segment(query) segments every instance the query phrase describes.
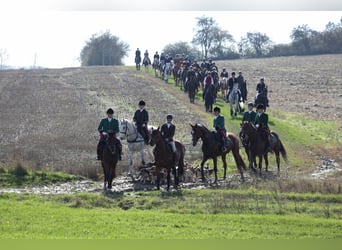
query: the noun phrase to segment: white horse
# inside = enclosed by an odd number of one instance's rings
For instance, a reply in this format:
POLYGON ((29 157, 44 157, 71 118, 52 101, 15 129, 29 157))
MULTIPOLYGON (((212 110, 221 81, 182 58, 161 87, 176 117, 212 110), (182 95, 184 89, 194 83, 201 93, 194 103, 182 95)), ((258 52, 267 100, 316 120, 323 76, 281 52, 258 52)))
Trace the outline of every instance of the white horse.
MULTIPOLYGON (((137 129, 133 122, 129 121, 126 119, 121 119, 120 122, 119 126, 120 138, 122 140, 126 139, 128 145, 129 155, 129 170, 128 175, 133 176, 134 172, 133 163, 134 163, 133 159, 134 155, 134 153, 139 152, 140 152, 141 158, 141 164, 145 166, 145 158, 144 154, 145 144, 144 139, 137 129)), ((151 156, 152 155, 149 151, 149 155, 151 156)), ((149 129, 150 131, 150 126, 149 129)))
POLYGON ((233 88, 229 96, 230 112, 230 113, 232 117, 236 117, 238 112, 239 112, 239 98, 241 95, 241 93, 238 86, 238 83, 234 83, 233 88))

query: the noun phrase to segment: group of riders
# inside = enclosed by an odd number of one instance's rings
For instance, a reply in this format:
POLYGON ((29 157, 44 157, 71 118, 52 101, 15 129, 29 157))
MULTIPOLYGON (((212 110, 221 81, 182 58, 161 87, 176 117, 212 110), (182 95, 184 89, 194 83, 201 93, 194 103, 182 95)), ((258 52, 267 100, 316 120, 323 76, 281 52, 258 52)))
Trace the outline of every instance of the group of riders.
MULTIPOLYGON (((214 111, 213 127, 221 144, 222 153, 226 151, 229 143, 225 126, 225 120, 219 107, 211 108, 215 102, 215 94, 220 89, 225 89, 225 100, 229 103, 229 96, 234 88, 238 88, 240 93, 240 98, 244 103, 247 99, 247 90, 246 81, 243 76, 241 70, 236 78, 235 72, 231 72, 231 77, 224 67, 219 75, 218 68, 215 63, 210 58, 208 61, 204 59, 200 65, 195 61, 191 61, 188 56, 183 55, 181 56, 177 55, 174 59, 168 54, 164 55, 163 53, 159 56, 157 51, 153 58, 153 66, 161 69, 166 67, 172 69, 174 73, 174 77, 180 77, 174 81, 183 80, 184 92, 188 91, 189 83, 190 79, 194 78, 198 79, 196 88, 198 89, 202 83, 203 93, 203 98, 206 104, 206 111, 210 112, 214 111)), ((261 136, 266 140, 267 144, 266 150, 270 152, 268 116, 265 112, 268 105, 267 92, 267 86, 265 85, 264 78, 261 78, 256 88, 257 92, 254 102, 248 103, 248 109, 243 115, 242 122, 252 122, 258 130, 261 136), (264 96, 266 100, 257 102, 260 96, 264 96), (252 110, 256 107, 256 111, 252 110)), ((106 134, 110 131, 114 133, 119 133, 119 121, 113 117, 114 110, 110 107, 107 111, 107 116, 100 121, 98 128, 100 135, 97 150, 97 160, 101 160, 104 147, 106 143, 106 134)), ((150 135, 148 130, 149 114, 145 108, 146 102, 142 100, 138 104, 138 108, 132 117, 138 131, 144 139, 146 146, 150 142, 150 135)), ((176 127, 172 122, 173 116, 169 113, 166 117, 166 121, 161 127, 161 133, 166 142, 170 145, 170 150, 173 154, 175 159, 176 149, 173 138, 175 134, 176 127)), ((119 139, 115 138, 118 151, 118 159, 122 160, 122 145, 119 139)), ((143 63, 151 64, 147 49, 144 55, 143 63)), ((140 49, 136 50, 136 63, 141 61, 140 49)))
MULTIPOLYGON (((102 160, 103 150, 105 146, 108 132, 111 132, 116 134, 120 132, 119 127, 119 121, 113 117, 114 111, 112 108, 109 108, 106 113, 107 113, 107 117, 103 118, 100 122, 98 127, 98 131, 100 134, 100 138, 97 147, 97 160, 102 160)), ((148 145, 150 141, 150 132, 148 131, 149 113, 145 108, 146 104, 144 100, 140 100, 138 104, 138 108, 135 112, 133 117, 133 121, 138 131, 143 138, 146 145, 148 145)), ((176 147, 173 138, 175 134, 176 126, 172 123, 173 117, 170 113, 166 117, 166 122, 161 127, 161 133, 166 142, 170 145, 171 152, 173 153, 174 158, 176 158, 176 147)), ((120 140, 115 137, 115 144, 118 149, 118 159, 122 161, 122 145, 120 140)))
MULTIPOLYGON (((184 92, 189 92, 189 97, 192 91, 197 92, 200 87, 204 90, 202 96, 205 103, 206 112, 213 112, 212 108, 217 98, 218 93, 221 92, 226 102, 229 103, 229 98, 233 90, 237 90, 238 96, 238 100, 243 103, 247 101, 247 82, 244 78, 243 73, 239 70, 237 77, 235 72, 231 72, 231 76, 224 67, 220 73, 218 68, 214 61, 204 59, 200 64, 195 60, 191 60, 190 57, 184 54, 176 54, 173 58, 171 55, 162 53, 159 55, 158 51, 155 52, 152 63, 151 62, 147 49, 144 54, 143 65, 152 65, 154 69, 159 71, 162 79, 167 81, 172 73, 176 85, 180 85, 182 90, 184 87, 184 92)), ((261 103, 268 107, 267 88, 262 77, 257 85, 257 92, 254 101, 255 105, 261 103)), ((141 53, 138 47, 136 53, 136 62, 141 62, 141 53)), ((141 67, 137 65, 137 69, 141 67)))

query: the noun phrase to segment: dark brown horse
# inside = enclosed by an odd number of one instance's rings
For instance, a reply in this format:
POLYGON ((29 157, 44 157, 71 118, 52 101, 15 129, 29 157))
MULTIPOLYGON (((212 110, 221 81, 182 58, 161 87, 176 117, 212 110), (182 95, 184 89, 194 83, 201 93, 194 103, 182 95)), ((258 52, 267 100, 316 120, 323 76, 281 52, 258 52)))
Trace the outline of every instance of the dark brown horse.
POLYGON ((192 143, 195 147, 200 137, 202 141, 202 149, 203 155, 201 163, 201 172, 203 182, 204 180, 204 174, 203 167, 205 162, 209 159, 213 159, 215 176, 215 182, 217 182, 217 157, 221 156, 223 164, 224 170, 224 174, 223 179, 226 179, 226 172, 227 166, 226 159, 226 155, 231 151, 235 160, 237 168, 240 173, 242 181, 244 181, 243 170, 245 170, 246 166, 239 152, 239 141, 237 137, 232 133, 227 133, 227 137, 230 142, 227 150, 223 153, 221 149, 221 144, 217 137, 216 133, 209 130, 204 126, 200 124, 194 124, 196 125, 189 124, 192 128, 192 143))
POLYGON ((160 189, 160 172, 163 167, 167 170, 167 191, 170 187, 171 177, 171 169, 174 176, 175 188, 177 188, 179 181, 179 177, 183 175, 184 168, 184 164, 185 148, 183 144, 178 141, 175 141, 176 149, 177 151, 175 160, 169 144, 165 140, 162 136, 161 132, 158 127, 158 129, 152 129, 151 136, 150 145, 153 146, 155 145, 154 152, 156 170, 157 178, 156 184, 158 189, 160 189), (177 168, 178 165, 178 170, 177 168))
MULTIPOLYGON (((265 161, 266 171, 268 171, 268 153, 266 149, 266 141, 260 134, 257 129, 252 122, 248 121, 241 124, 240 138, 242 137, 244 141, 247 155, 249 160, 249 167, 255 171, 255 167, 256 157, 260 158, 259 159, 258 166, 261 173, 262 165, 262 157, 265 161)), ((286 151, 280 139, 278 134, 272 131, 270 134, 270 144, 271 150, 275 153, 278 172, 279 174, 280 168, 280 152, 286 163, 287 159, 286 151)))
POLYGON ((112 131, 108 131, 106 140, 105 141, 105 145, 103 150, 103 154, 101 162, 104 174, 104 190, 112 188, 112 184, 113 180, 116 176, 116 166, 118 162, 118 155, 119 153, 117 147, 115 133, 112 131))

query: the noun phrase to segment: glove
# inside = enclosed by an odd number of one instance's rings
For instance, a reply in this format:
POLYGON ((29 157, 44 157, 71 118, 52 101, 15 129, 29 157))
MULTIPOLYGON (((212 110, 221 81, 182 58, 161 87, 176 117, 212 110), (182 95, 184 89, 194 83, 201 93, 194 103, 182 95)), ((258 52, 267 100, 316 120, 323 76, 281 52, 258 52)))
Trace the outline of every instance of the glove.
POLYGON ((259 128, 259 124, 256 124, 255 127, 258 128, 259 128))

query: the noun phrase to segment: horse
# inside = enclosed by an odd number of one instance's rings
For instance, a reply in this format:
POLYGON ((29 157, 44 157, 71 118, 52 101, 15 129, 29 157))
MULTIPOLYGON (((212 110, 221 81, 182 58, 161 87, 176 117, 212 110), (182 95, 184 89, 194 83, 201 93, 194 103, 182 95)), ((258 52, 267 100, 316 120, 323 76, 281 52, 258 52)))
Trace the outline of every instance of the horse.
MULTIPOLYGON (((145 166, 145 159, 144 154, 145 144, 144 139, 137 129, 133 122, 129 121, 126 119, 122 119, 119 124, 119 128, 120 138, 122 140, 126 139, 128 145, 129 155, 129 170, 128 175, 133 176, 133 163, 134 163, 133 159, 134 153, 140 152, 141 158, 141 164, 145 166)), ((149 129, 151 128, 150 126, 149 129)))
MULTIPOLYGON (((241 124, 241 136, 245 138, 246 142, 247 149, 249 162, 249 167, 254 170, 255 170, 253 163, 256 164, 256 157, 260 158, 258 164, 260 174, 262 167, 262 158, 264 158, 266 167, 266 173, 268 170, 268 153, 266 149, 266 140, 262 138, 254 124, 251 121, 247 121, 241 124)), ((270 144, 271 150, 275 153, 278 172, 279 175, 280 169, 280 152, 286 163, 287 161, 287 156, 285 148, 280 140, 279 136, 276 132, 272 131, 270 134, 270 144)))
POLYGON ((229 99, 230 109, 230 113, 232 117, 236 117, 238 112, 240 111, 239 103, 240 101, 240 96, 241 94, 237 83, 235 83, 231 92, 228 98, 229 99))
POLYGON ((179 177, 183 175, 184 171, 184 166, 185 146, 181 143, 175 139, 176 153, 176 160, 174 158, 171 148, 162 136, 159 126, 157 129, 152 129, 151 134, 150 146, 155 146, 154 151, 155 162, 157 178, 156 184, 159 191, 160 187, 160 172, 163 167, 167 170, 167 190, 169 190, 171 181, 171 170, 174 177, 174 187, 177 188, 179 181, 179 177))
POLYGON ((233 155, 236 165, 241 177, 242 181, 244 182, 243 170, 246 170, 246 166, 239 152, 239 141, 237 137, 232 133, 227 133, 227 138, 229 141, 229 145, 225 146, 228 148, 224 153, 221 149, 221 142, 217 138, 217 133, 211 131, 202 124, 194 124, 196 125, 189 124, 192 128, 191 135, 192 133, 192 143, 195 147, 200 137, 202 141, 202 152, 203 154, 201 164, 200 163, 201 169, 202 181, 205 181, 203 167, 206 161, 211 158, 214 164, 215 182, 216 183, 218 178, 217 177, 217 157, 220 155, 223 163, 224 173, 223 179, 225 180, 226 178, 227 163, 226 162, 226 155, 231 151, 233 155))
POLYGON ((173 68, 172 67, 172 72, 176 87, 177 85, 178 87, 179 81, 180 83, 181 73, 181 66, 180 68, 178 64, 175 64, 173 68))
POLYGON ((225 99, 225 96, 226 98, 228 91, 227 93, 228 89, 228 78, 226 77, 222 77, 219 81, 219 89, 221 90, 221 94, 224 99, 225 99))
POLYGON ((171 75, 172 63, 170 62, 166 62, 165 65, 163 77, 163 81, 164 79, 167 83, 171 75))
POLYGON ((158 76, 159 66, 159 59, 158 58, 154 58, 152 65, 152 66, 154 70, 156 78, 158 76))
POLYGON ((212 83, 204 88, 203 94, 203 98, 205 103, 206 112, 212 112, 212 108, 215 100, 215 87, 212 83))
POLYGON ((140 70, 141 56, 136 56, 135 58, 136 70, 140 70))
POLYGON ((148 73, 148 67, 151 63, 150 59, 148 57, 144 57, 142 64, 144 65, 146 73, 147 71, 148 73))
POLYGON ((255 97, 254 104, 255 108, 258 104, 263 104, 264 106, 265 111, 266 111, 266 107, 270 107, 269 106, 268 96, 267 98, 268 91, 266 86, 261 93, 257 93, 255 97))
POLYGON ((104 177, 104 190, 111 189, 113 180, 116 176, 116 166, 118 162, 119 157, 118 154, 119 154, 118 150, 116 146, 116 140, 117 140, 113 131, 108 131, 106 136, 104 150, 103 148, 103 153, 101 161, 102 169, 103 167, 104 177))
POLYGON ((195 103, 195 98, 196 92, 198 89, 198 80, 196 74, 194 73, 195 74, 190 74, 190 76, 188 80, 187 81, 187 85, 186 83, 187 88, 188 96, 189 94, 190 103, 195 103))

